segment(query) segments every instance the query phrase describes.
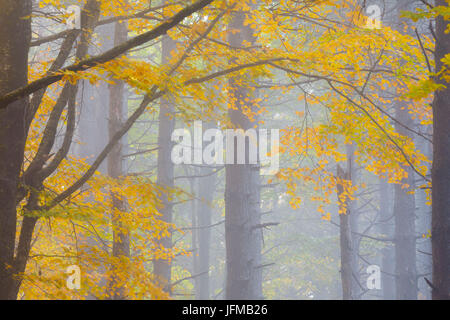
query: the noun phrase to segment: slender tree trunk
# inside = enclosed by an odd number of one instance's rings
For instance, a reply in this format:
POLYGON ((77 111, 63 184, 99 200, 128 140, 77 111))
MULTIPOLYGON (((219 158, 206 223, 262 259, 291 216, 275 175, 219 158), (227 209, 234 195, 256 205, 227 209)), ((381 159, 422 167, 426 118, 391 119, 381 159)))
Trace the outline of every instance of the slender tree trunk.
MULTIPOLYGON (((260 207, 260 187, 259 166, 250 164, 246 158, 247 164, 226 165, 225 215, 226 257, 227 272, 226 277, 226 299, 262 299, 262 277, 261 252, 262 234, 259 226, 261 218, 260 207)), ((229 108, 229 116, 233 124, 238 128, 246 130, 255 126, 256 122, 251 122, 243 112, 243 108, 248 105, 252 98, 248 89, 237 84, 237 79, 231 79, 230 84, 231 98, 234 108, 229 108)), ((232 47, 240 47, 244 41, 253 44, 255 40, 252 30, 249 26, 244 26, 245 12, 235 12, 230 25, 230 29, 237 29, 241 32, 229 33, 229 42, 232 47)), ((246 154, 250 148, 250 142, 246 138, 246 154)), ((235 144, 234 154, 236 158, 237 144, 235 144)))
MULTIPOLYGON (((359 272, 357 268, 358 261, 356 240, 353 233, 356 225, 353 215, 357 213, 351 210, 355 207, 348 198, 345 199, 341 199, 344 189, 343 185, 338 183, 337 190, 338 199, 340 199, 339 205, 340 231, 340 244, 341 266, 342 294, 343 300, 353 300, 358 299, 359 286, 358 281, 359 272)), ((338 164, 337 169, 337 176, 343 180, 352 181, 353 165, 354 165, 352 153, 349 148, 347 163, 347 167, 344 171, 338 164)))
MULTIPOLYGON (((157 184, 162 187, 172 189, 174 185, 174 166, 171 157, 171 152, 173 144, 171 136, 175 126, 174 110, 174 106, 169 97, 165 97, 160 100, 159 122, 158 137, 158 145, 159 149, 157 163, 157 184)), ((159 284, 165 291, 170 292, 171 270, 171 261, 159 259, 153 262, 154 274, 159 284)), ((160 200, 162 204, 160 211, 162 220, 168 223, 172 223, 173 205, 169 195, 169 191, 162 193, 160 200)), ((167 64, 171 57, 170 53, 175 49, 176 42, 168 36, 164 36, 162 42, 162 64, 167 64)), ((167 249, 172 248, 172 240, 171 236, 164 237, 156 241, 162 246, 167 249)))
MULTIPOLYGON (((353 300, 352 285, 352 249, 353 245, 352 240, 349 215, 351 213, 348 209, 348 201, 339 204, 340 208, 339 218, 340 222, 340 246, 341 268, 340 272, 341 274, 342 292, 342 296, 343 300, 353 300)), ((337 168, 337 175, 340 179, 349 180, 349 175, 339 165, 337 168)), ((338 199, 344 191, 342 185, 338 185, 337 188, 338 199)))
POLYGON ((200 171, 200 175, 205 176, 198 179, 199 190, 198 197, 199 199, 197 211, 197 220, 198 230, 197 234, 198 240, 198 268, 195 274, 200 274, 196 279, 196 299, 201 300, 205 300, 210 298, 209 272, 210 264, 211 229, 210 225, 212 224, 212 213, 213 211, 212 204, 215 188, 216 179, 215 174, 210 174, 215 170, 212 168, 204 168, 200 171))
MULTIPOLYGON (((361 237, 358 233, 359 231, 359 218, 360 214, 358 211, 358 200, 354 199, 349 201, 349 208, 350 216, 349 214, 350 224, 351 236, 353 248, 351 257, 352 269, 352 292, 355 301, 361 299, 362 293, 362 289, 360 281, 360 266, 359 262, 360 260, 359 256, 361 237)), ((358 184, 358 169, 357 165, 355 161, 355 150, 353 145, 347 145, 347 150, 349 167, 350 179, 353 185, 358 184)))
MULTIPOLYGON (((1 205, 0 212, 0 299, 16 299, 17 291, 13 279, 13 271, 17 216, 16 211, 16 201, 19 177, 23 160, 26 135, 25 113, 29 105, 29 99, 25 98, 10 104, 7 108, 0 110, 0 201, 1 205)), ((29 16, 31 12, 31 1, 0 0, 0 9, 0 95, 26 85, 28 80, 28 58, 29 44, 31 37, 31 22, 29 16)))
MULTIPOLYGON (((450 299, 450 124, 450 84, 443 80, 436 80, 441 84, 445 85, 446 89, 436 91, 433 103, 433 144, 432 191, 432 247, 433 269, 433 286, 432 295, 433 299, 450 299)), ((441 71, 444 67, 441 61, 444 57, 450 53, 450 34, 446 32, 450 23, 439 16, 436 20, 436 41, 435 56, 436 70, 441 71)), ((444 0, 436 0, 436 6, 448 7, 450 5, 444 0)))
POLYGON ((198 215, 197 211, 201 201, 197 198, 200 196, 197 189, 197 185, 198 179, 196 176, 200 174, 199 168, 194 167, 192 171, 190 171, 185 167, 187 175, 193 175, 189 179, 190 189, 192 194, 196 197, 190 201, 191 220, 192 230, 192 244, 191 248, 193 255, 193 272, 190 273, 194 276, 194 287, 195 295, 198 296, 198 285, 199 265, 199 242, 198 238, 199 230, 198 215))
MULTIPOLYGON (((414 170, 408 165, 403 166, 407 176, 401 183, 409 185, 406 189, 399 184, 394 186, 394 202, 393 206, 395 227, 394 232, 395 270, 396 299, 405 300, 417 299, 416 245, 415 222, 414 170)), ((390 19, 389 23, 393 29, 403 34, 405 31, 405 25, 411 24, 410 20, 402 18, 401 15, 403 10, 413 9, 414 3, 408 0, 400 0, 391 2, 389 10, 390 19)), ((396 131, 405 137, 413 138, 411 131, 405 128, 414 128, 414 122, 411 117, 408 110, 408 105, 397 101, 395 108, 395 117, 401 124, 395 123, 396 131)), ((396 91, 392 93, 399 95, 396 91)), ((406 31, 411 33, 411 29, 406 31)))
MULTIPOLYGON (((427 192, 428 190, 417 189, 416 194, 416 231, 418 235, 428 235, 431 228, 431 207, 428 202, 427 192)), ((417 239, 417 274, 424 275, 429 278, 432 271, 431 246, 431 239, 427 237, 417 239)), ((431 300, 431 293, 429 285, 426 282, 423 277, 418 277, 418 299, 425 300, 431 300)), ((428 159, 432 159, 432 143, 420 137, 416 137, 415 142, 417 147, 428 159)), ((418 123, 417 128, 418 131, 425 132, 430 135, 432 131, 432 126, 430 125, 424 126, 418 123)), ((415 175, 415 179, 419 181, 423 181, 421 176, 415 175)), ((431 165, 428 165, 429 168, 431 172, 431 165)), ((425 182, 420 183, 424 184, 425 182)))
MULTIPOLYGON (((119 258, 123 257, 130 258, 130 240, 129 233, 121 221, 121 217, 127 210, 127 205, 126 200, 122 195, 112 194, 112 205, 113 244, 112 253, 113 257, 119 258)), ((122 125, 124 120, 125 98, 125 85, 123 81, 116 80, 110 87, 109 129, 109 135, 110 139, 122 125)), ((118 179, 126 174, 123 160, 125 139, 123 137, 115 146, 111 151, 108 157, 108 175, 114 179, 118 179)), ((116 280, 116 275, 113 273, 110 286, 112 289, 111 298, 117 300, 121 300, 126 298, 126 287, 123 281, 116 280)), ((114 46, 121 44, 127 40, 127 26, 125 22, 115 24, 114 46)), ((113 272, 124 272, 124 270, 113 270, 113 272)))
MULTIPOLYGON (((412 300, 417 299, 417 290, 416 251, 415 214, 415 196, 413 192, 415 183, 414 180, 414 172, 410 166, 405 166, 404 169, 408 175, 402 182, 408 184, 408 189, 399 184, 395 185, 394 190, 394 208, 395 230, 395 259, 396 291, 396 298, 399 300, 412 300)), ((396 119, 409 128, 413 128, 414 124, 408 112, 408 107, 398 105, 396 111, 396 119)), ((404 136, 410 137, 412 133, 401 126, 397 125, 397 131, 404 136)))
MULTIPOLYGON (((383 296, 384 300, 395 300, 395 285, 396 277, 394 276, 395 270, 395 262, 394 264, 395 255, 392 244, 390 242, 386 242, 384 247, 381 251, 381 273, 381 281, 383 296)), ((391 207, 391 194, 393 190, 388 182, 384 179, 380 178, 380 203, 379 226, 380 233, 387 238, 393 238, 393 215, 391 207)))
MULTIPOLYGON (((87 164, 91 165, 103 147, 108 141, 108 116, 109 94, 108 86, 105 82, 98 85, 92 85, 88 80, 82 80, 77 83, 77 111, 78 115, 76 133, 76 139, 82 143, 74 145, 73 152, 77 158, 86 159, 87 164)), ((90 44, 93 39, 94 26, 98 20, 100 13, 99 2, 90 0, 87 4, 81 20, 83 28, 77 48, 76 55, 77 59, 81 59, 89 54, 93 54, 90 44)), ((92 225, 86 225, 87 229, 82 230, 78 236, 79 246, 86 254, 90 255, 94 254, 91 248, 100 248, 107 252, 107 249, 100 242, 96 234, 97 230, 91 230, 98 226, 92 225)), ((96 276, 98 286, 105 289, 105 294, 107 291, 107 281, 105 276, 106 270, 102 266, 96 266, 85 261, 82 266, 80 266, 83 274, 88 275, 100 274, 100 276, 96 276)), ((107 26, 102 26, 95 30, 101 42, 97 45, 103 50, 110 48, 114 39, 113 37, 114 33, 107 26)), ((107 161, 104 161, 98 169, 98 171, 106 175, 107 173, 107 161)), ((85 299, 92 300, 98 299, 95 295, 89 292, 85 299)), ((85 199, 88 202, 93 202, 94 198, 85 199)), ((80 189, 85 190, 88 186, 83 185, 80 189)))

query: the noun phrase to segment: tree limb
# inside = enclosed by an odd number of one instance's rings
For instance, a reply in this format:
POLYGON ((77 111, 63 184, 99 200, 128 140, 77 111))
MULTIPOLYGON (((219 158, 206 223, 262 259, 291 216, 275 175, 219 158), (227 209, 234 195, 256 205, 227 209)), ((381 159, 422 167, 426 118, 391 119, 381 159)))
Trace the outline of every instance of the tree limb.
POLYGON ((4 109, 11 103, 30 94, 46 87, 62 79, 65 72, 77 72, 86 70, 98 65, 112 60, 127 52, 129 50, 139 46, 167 33, 167 31, 179 24, 187 17, 202 9, 214 1, 215 0, 200 0, 180 11, 170 19, 151 30, 133 38, 99 55, 82 60, 40 79, 36 80, 21 88, 12 91, 0 97, 0 109, 4 109))

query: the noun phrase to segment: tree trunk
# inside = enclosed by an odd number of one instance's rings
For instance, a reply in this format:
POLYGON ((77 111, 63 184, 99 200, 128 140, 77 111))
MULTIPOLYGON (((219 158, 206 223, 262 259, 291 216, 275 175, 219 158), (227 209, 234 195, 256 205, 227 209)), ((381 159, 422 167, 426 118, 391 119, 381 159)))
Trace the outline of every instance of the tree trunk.
MULTIPOLYGON (((431 207, 428 203, 427 190, 417 189, 416 194, 416 232, 420 235, 428 235, 431 228, 431 207)), ((431 245, 431 240, 428 236, 417 240, 417 273, 429 276, 428 275, 432 273, 432 261, 431 254, 432 250, 431 245)), ((430 287, 423 278, 418 278, 418 299, 425 300, 431 300, 431 294, 430 287)), ((416 137, 416 145, 421 152, 429 159, 432 159, 432 143, 420 137, 416 137)), ((431 136, 432 125, 423 126, 419 124, 417 129, 423 132, 427 132, 431 136)), ((415 174, 415 178, 420 181, 421 177, 415 174)), ((429 165, 429 169, 431 172, 431 165, 429 165)))
MULTIPOLYGON (((394 265, 395 255, 392 244, 389 242, 384 243, 385 247, 381 251, 381 281, 383 296, 384 300, 395 300, 395 287, 396 277, 394 276, 395 272, 395 263, 394 265)), ((393 191, 389 183, 384 179, 380 178, 380 202, 379 227, 380 233, 387 238, 393 238, 393 217, 391 205, 391 192, 393 191)))
MULTIPOLYGON (((403 167, 408 176, 401 182, 410 186, 404 189, 400 184, 394 185, 394 202, 393 206, 395 227, 394 232, 395 270, 396 299, 403 300, 417 299, 416 243, 415 222, 414 171, 408 164, 403 167)), ((401 17, 402 11, 412 9, 415 4, 408 0, 400 0, 392 2, 389 12, 391 12, 389 23, 393 29, 401 33, 405 32, 405 25, 411 24, 410 20, 401 17)), ((413 129, 415 124, 409 113, 407 104, 398 101, 395 106, 395 118, 400 123, 395 123, 396 131, 404 137, 413 138, 411 131, 406 128, 413 129)), ((395 90, 393 94, 399 95, 395 90)), ((411 28, 406 31, 411 33, 411 28)))
MULTIPOLYGON (((109 94, 107 83, 101 83, 95 86, 86 80, 82 80, 77 83, 77 100, 79 103, 77 106, 78 115, 76 133, 76 139, 82 143, 74 145, 73 152, 77 158, 86 159, 87 164, 92 165, 101 150, 108 141, 108 116, 109 94)), ((76 56, 79 60, 91 53, 93 49, 90 45, 93 38, 94 27, 99 17, 100 12, 99 3, 95 1, 89 1, 86 10, 82 15, 82 24, 84 27, 77 47, 76 56)), ((87 255, 93 255, 91 248, 99 247, 106 251, 107 249, 101 245, 95 231, 93 225, 86 225, 87 229, 81 231, 78 236, 78 240, 81 246, 87 255)), ((82 273, 89 275, 100 274, 95 278, 99 287, 107 289, 107 280, 105 276, 106 271, 102 265, 96 266, 89 263, 87 259, 82 267, 82 273)), ((102 26, 95 30, 101 43, 97 43, 98 47, 102 50, 112 47, 114 33, 106 26, 102 26)), ((107 175, 107 161, 104 161, 97 170, 103 174, 107 175)), ((95 295, 89 292, 85 299, 92 300, 98 299, 95 295)), ((93 202, 93 198, 88 198, 86 202, 93 202)), ((81 189, 85 189, 89 186, 83 185, 81 189)))
MULTIPOLYGON (((442 90, 436 91, 433 103, 433 143, 432 192, 432 247, 433 269, 433 286, 432 295, 433 299, 450 299, 450 125, 450 84, 443 80, 437 79, 437 82, 447 86, 442 90)), ((449 23, 440 16, 436 19, 436 37, 435 60, 437 72, 441 71, 444 67, 441 61, 444 57, 450 53, 450 34, 446 32, 449 23)), ((449 7, 447 1, 443 0, 436 0, 436 6, 449 7)))
MULTIPOLYGON (((1 205, 0 212, 0 299, 16 299, 17 293, 13 279, 13 271, 17 216, 16 211, 16 201, 19 177, 23 161, 26 132, 25 114, 29 104, 28 97, 12 103, 5 109, 0 110, 0 201, 1 205)), ((31 13, 31 1, 0 0, 0 9, 0 95, 26 85, 28 81, 28 54, 31 35, 31 21, 29 17, 31 13)))
MULTIPOLYGON (((338 199, 345 201, 343 203, 339 201, 340 235, 341 274, 342 286, 342 294, 343 300, 354 300, 358 299, 359 287, 359 272, 357 268, 358 260, 357 240, 353 233, 356 226, 356 218, 351 216, 356 214, 353 209, 354 205, 350 199, 340 199, 344 191, 342 184, 337 184, 337 191, 338 199)), ((337 176, 341 179, 349 181, 352 181, 353 165, 353 153, 350 146, 348 152, 347 167, 344 171, 338 164, 337 169, 337 176)))
MULTIPOLYGON (((122 195, 112 194, 112 205, 113 244, 112 253, 113 257, 119 258, 123 257, 130 258, 130 242, 129 233, 121 222, 121 215, 127 211, 126 199, 122 195)), ((112 138, 117 131, 122 125, 124 120, 125 98, 125 85, 123 81, 115 80, 110 87, 109 129, 109 137, 112 138)), ((126 174, 124 166, 123 155, 124 144, 126 144, 125 137, 114 146, 108 157, 108 174, 111 178, 118 179, 126 174)), ((126 298, 126 287, 123 281, 116 280, 115 272, 124 272, 120 270, 113 270, 110 286, 112 290, 110 297, 115 300, 122 300, 126 298)), ((127 26, 125 22, 115 24, 114 46, 121 44, 127 40, 127 26)))
MULTIPOLYGON (((408 175, 402 182, 408 184, 409 188, 403 188, 401 184, 396 184, 394 188, 394 200, 395 240, 394 244, 395 248, 395 256, 396 296, 397 300, 413 300, 417 299, 417 291, 416 250, 415 215, 415 201, 414 188, 414 172, 410 166, 405 166, 404 169, 408 175)), ((410 128, 414 128, 414 124, 409 114, 407 107, 398 105, 396 111, 396 119, 403 124, 410 128)), ((396 127, 397 131, 404 136, 410 137, 412 133, 403 127, 397 124, 396 127)))
POLYGON ((196 299, 201 300, 206 300, 210 298, 209 272, 210 264, 211 228, 213 211, 212 204, 215 188, 216 179, 215 174, 211 173, 215 170, 212 168, 202 168, 200 175, 205 177, 198 178, 198 197, 199 199, 197 211, 197 220, 198 230, 197 234, 198 244, 198 265, 197 263, 198 268, 195 273, 200 275, 196 279, 196 299))
MULTIPOLYGON (((157 184, 162 187, 172 189, 174 185, 174 166, 171 157, 171 152, 173 144, 171 136, 175 126, 174 111, 174 106, 169 97, 163 97, 160 101, 159 123, 158 134, 158 142, 157 177, 157 184)), ((166 291, 170 293, 171 269, 171 262, 167 260, 160 259, 153 261, 154 274, 159 285, 166 291)), ((171 223, 172 221, 173 205, 169 195, 170 189, 162 193, 160 199, 162 206, 160 210, 161 218, 164 222, 171 223)), ((167 64, 171 57, 171 53, 175 48, 176 42, 168 36, 164 36, 162 42, 162 64, 167 64)), ((169 236, 157 240, 158 244, 167 249, 172 248, 172 238, 169 236)))
MULTIPOLYGON (((341 268, 340 272, 341 274, 342 292, 342 296, 343 300, 353 300, 354 296, 352 292, 352 248, 353 246, 351 234, 350 221, 349 216, 350 212, 348 209, 348 201, 344 204, 340 204, 340 211, 339 215, 340 225, 340 246, 341 268)), ((349 179, 348 175, 339 165, 337 174, 339 178, 347 180, 349 179)), ((340 185, 338 185, 338 198, 343 192, 343 187, 340 185)))
MULTIPOLYGON (((227 271, 226 278, 226 299, 262 299, 262 276, 261 255, 262 235, 260 227, 261 216, 260 209, 260 188, 259 165, 252 164, 246 159, 246 164, 226 164, 225 216, 226 258, 227 271)), ((231 99, 234 106, 229 111, 229 116, 234 126, 244 130, 255 127, 256 122, 251 122, 243 112, 243 108, 249 105, 252 98, 248 89, 237 84, 237 79, 231 79, 230 84, 231 99)), ((252 30, 249 26, 244 26, 245 12, 235 12, 229 27, 234 30, 239 29, 240 32, 229 34, 229 42, 231 46, 236 47, 242 46, 243 42, 251 43, 255 41, 252 30)), ((246 153, 248 153, 251 142, 246 139, 246 153)), ((237 150, 235 142, 234 147, 235 159, 237 150)))

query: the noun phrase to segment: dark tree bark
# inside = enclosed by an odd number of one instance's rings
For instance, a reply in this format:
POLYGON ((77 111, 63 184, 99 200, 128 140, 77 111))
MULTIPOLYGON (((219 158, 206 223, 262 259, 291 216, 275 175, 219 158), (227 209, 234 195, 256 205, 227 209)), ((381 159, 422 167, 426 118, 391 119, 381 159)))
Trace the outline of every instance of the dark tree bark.
MULTIPOLYGON (((445 85, 445 89, 436 91, 433 103, 433 146, 432 185, 432 236, 433 282, 432 299, 450 299, 450 124, 450 84, 438 78, 437 82, 445 85)), ((446 33, 449 23, 439 16, 436 20, 436 40, 435 57, 436 69, 439 73, 444 67, 441 60, 450 53, 450 34, 446 33)), ((436 0, 436 5, 445 7, 449 6, 446 0, 436 0)))
MULTIPOLYGON (((20 173, 23 161, 26 132, 25 114, 29 104, 29 98, 23 98, 12 103, 0 111, 0 245, 0 299, 15 299, 17 294, 13 278, 14 256, 17 218, 16 207, 16 200, 20 173)), ((28 54, 31 37, 31 21, 29 17, 31 13, 31 1, 1 0, 0 5, 0 95, 24 86, 28 83, 28 54)))
MULTIPOLYGON (((260 204, 260 170, 259 165, 249 164, 249 160, 246 156, 246 164, 233 164, 226 165, 225 216, 226 256, 226 299, 262 299, 262 270, 261 259, 262 231, 259 227, 261 219, 260 204)), ((243 107, 251 105, 252 95, 249 89, 238 84, 238 79, 230 79, 231 96, 235 109, 229 109, 229 116, 233 125, 237 128, 246 130, 255 126, 256 122, 251 122, 243 112, 243 107)), ((229 44, 233 47, 242 46, 243 42, 254 43, 255 39, 252 30, 249 26, 244 26, 245 13, 240 11, 234 13, 229 28, 241 31, 229 34, 229 44)), ((246 139, 246 151, 247 155, 250 148, 250 140, 246 139)), ((234 153, 236 161, 237 144, 234 143, 234 153)))

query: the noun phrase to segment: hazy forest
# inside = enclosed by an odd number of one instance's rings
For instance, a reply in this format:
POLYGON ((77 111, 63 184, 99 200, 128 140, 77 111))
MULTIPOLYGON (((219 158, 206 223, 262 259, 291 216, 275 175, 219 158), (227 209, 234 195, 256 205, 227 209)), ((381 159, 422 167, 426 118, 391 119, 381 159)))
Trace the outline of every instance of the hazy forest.
POLYGON ((448 300, 450 291, 450 0, 0 0, 0 300, 192 300, 448 300))

